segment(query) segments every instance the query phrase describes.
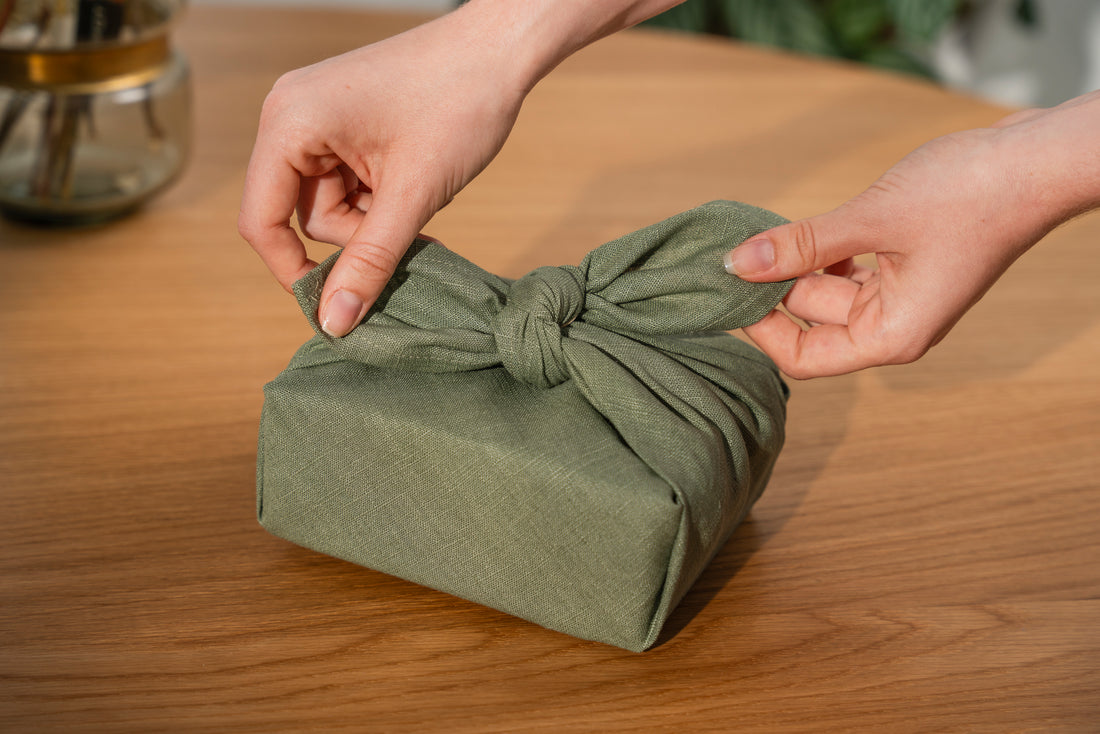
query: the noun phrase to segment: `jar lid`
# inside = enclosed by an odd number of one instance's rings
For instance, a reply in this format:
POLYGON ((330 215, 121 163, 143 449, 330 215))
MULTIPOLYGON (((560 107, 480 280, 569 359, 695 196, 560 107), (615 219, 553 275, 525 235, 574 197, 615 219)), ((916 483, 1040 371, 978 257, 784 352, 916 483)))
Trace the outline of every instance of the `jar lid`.
POLYGON ((95 93, 139 86, 160 76, 170 59, 167 28, 184 6, 184 0, 11 0, 0 6, 0 85, 21 90, 43 90, 58 93, 95 93))

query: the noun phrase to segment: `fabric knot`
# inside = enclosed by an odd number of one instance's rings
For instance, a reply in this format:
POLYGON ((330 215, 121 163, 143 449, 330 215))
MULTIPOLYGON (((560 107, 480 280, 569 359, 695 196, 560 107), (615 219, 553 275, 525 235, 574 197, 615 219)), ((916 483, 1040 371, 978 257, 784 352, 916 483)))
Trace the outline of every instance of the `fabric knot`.
POLYGON ((581 314, 585 301, 585 282, 579 267, 572 266, 556 267, 546 266, 538 268, 512 284, 505 304, 493 319, 494 338, 503 366, 517 379, 530 385, 545 388, 565 382, 569 376, 562 348, 562 330, 581 314))

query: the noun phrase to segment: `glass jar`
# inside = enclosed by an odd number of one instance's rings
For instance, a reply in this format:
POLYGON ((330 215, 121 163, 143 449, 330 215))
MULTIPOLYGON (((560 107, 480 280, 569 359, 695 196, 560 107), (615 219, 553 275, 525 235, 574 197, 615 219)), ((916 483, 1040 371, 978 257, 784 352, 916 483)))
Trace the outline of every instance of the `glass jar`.
POLYGON ((130 211, 171 183, 181 172, 187 160, 190 138, 190 77, 185 57, 170 47, 168 31, 184 5, 184 0, 0 0, 0 211, 14 218, 52 224, 86 224, 112 218, 130 211))

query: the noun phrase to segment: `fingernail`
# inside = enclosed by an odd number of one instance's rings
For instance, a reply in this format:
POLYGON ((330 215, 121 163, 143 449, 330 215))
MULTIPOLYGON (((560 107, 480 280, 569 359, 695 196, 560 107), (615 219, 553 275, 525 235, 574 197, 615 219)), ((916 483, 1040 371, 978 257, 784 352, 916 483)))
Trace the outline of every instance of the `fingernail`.
POLYGON ((359 297, 352 293, 345 290, 337 290, 329 300, 324 310, 321 325, 323 331, 332 337, 342 337, 352 330, 357 324, 365 312, 365 305, 359 297))
POLYGON ((728 273, 735 275, 750 275, 766 271, 775 265, 775 249, 773 243, 767 239, 759 239, 746 242, 727 253, 724 259, 724 266, 728 273))

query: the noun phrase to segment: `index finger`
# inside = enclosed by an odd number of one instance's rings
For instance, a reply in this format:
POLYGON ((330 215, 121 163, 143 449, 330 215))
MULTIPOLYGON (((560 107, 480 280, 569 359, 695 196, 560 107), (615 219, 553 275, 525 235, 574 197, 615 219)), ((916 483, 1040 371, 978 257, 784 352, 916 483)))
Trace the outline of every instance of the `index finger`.
POLYGON ((274 151, 266 150, 258 144, 248 165, 238 221, 238 229, 285 289, 290 291, 293 283, 312 269, 317 264, 309 259, 303 243, 289 223, 299 198, 300 173, 284 158, 274 151))
POLYGON ((766 353, 784 373, 795 379, 806 379, 817 377, 838 375, 856 371, 876 364, 874 359, 864 353, 853 340, 848 326, 844 324, 819 324, 805 330, 781 311, 773 310, 758 323, 744 327, 744 331, 762 351, 766 353))

